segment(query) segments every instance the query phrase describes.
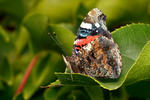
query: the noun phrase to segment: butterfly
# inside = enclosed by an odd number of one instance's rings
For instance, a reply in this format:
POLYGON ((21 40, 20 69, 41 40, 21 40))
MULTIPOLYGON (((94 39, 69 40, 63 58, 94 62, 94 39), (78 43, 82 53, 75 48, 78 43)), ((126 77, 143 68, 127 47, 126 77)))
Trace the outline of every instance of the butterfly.
POLYGON ((71 70, 72 73, 79 73, 83 74, 88 75, 96 79, 101 78, 109 78, 114 79, 119 77, 122 69, 122 60, 120 52, 118 48, 118 46, 114 41, 111 35, 106 26, 106 16, 97 8, 95 8, 90 11, 89 11, 87 15, 82 22, 78 30, 77 35, 74 42, 73 47, 72 56, 70 57, 68 56, 64 57, 64 60, 66 64, 71 70))

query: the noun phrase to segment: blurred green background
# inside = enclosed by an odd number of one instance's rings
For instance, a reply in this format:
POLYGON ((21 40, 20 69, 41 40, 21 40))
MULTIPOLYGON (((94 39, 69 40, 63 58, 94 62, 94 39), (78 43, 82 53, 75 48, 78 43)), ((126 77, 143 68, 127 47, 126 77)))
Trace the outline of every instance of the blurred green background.
MULTIPOLYGON (((64 72, 66 67, 62 58, 61 54, 67 55, 71 55, 73 42, 77 31, 80 24, 90 9, 99 8, 107 17, 107 26, 110 31, 111 32, 118 28, 127 24, 136 23, 141 23, 150 24, 150 0, 0 0, 0 99, 3 100, 17 99, 18 100, 26 99, 35 100, 110 100, 108 99, 117 100, 150 100, 149 96, 146 95, 147 92, 143 89, 145 95, 134 94, 132 90, 134 87, 130 86, 129 89, 120 88, 116 90, 109 92, 108 90, 100 89, 103 91, 94 92, 101 87, 93 87, 93 89, 85 88, 81 86, 67 86, 44 89, 39 86, 45 86, 53 82, 57 79, 53 72, 64 72), (14 96, 21 82, 29 64, 32 62, 32 59, 36 59, 38 57, 36 62, 28 79, 20 95, 14 96), (93 91, 93 94, 103 94, 103 97, 99 98, 95 98, 90 95, 87 91, 93 91), (50 31, 51 36, 47 35, 50 31), (55 35, 55 32, 60 33, 55 35)), ((140 82, 135 84, 136 85, 141 86, 140 82)), ((144 85, 150 85, 142 83, 144 85)))

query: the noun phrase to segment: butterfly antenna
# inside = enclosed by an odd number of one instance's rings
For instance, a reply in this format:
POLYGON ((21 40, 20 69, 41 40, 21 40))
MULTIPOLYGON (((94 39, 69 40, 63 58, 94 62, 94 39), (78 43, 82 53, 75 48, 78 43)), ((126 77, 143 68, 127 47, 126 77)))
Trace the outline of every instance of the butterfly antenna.
POLYGON ((55 40, 55 42, 61 49, 64 53, 66 55, 67 54, 65 50, 64 48, 63 50, 63 46, 61 42, 62 41, 58 41, 60 40, 58 39, 55 32, 51 33, 48 33, 48 35, 54 42, 55 40))

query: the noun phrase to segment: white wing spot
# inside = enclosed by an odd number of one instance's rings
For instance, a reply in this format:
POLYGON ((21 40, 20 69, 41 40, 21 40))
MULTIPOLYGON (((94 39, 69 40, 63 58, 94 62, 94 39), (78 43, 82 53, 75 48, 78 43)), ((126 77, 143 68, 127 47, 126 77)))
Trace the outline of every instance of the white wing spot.
POLYGON ((95 25, 97 28, 100 27, 99 23, 95 23, 95 25))
POLYGON ((86 23, 82 22, 80 26, 81 28, 92 29, 92 24, 88 23, 86 23))
POLYGON ((83 48, 88 51, 91 51, 92 46, 91 43, 87 43, 89 44, 83 47, 83 48))

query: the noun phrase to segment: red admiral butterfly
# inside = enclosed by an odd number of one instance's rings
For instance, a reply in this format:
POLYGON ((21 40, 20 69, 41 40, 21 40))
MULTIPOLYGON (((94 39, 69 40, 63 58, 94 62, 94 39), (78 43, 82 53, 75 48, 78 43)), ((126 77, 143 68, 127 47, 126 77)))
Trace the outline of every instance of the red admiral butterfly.
POLYGON ((74 42, 73 48, 73 52, 71 57, 64 57, 64 60, 66 64, 70 69, 71 67, 71 72, 85 74, 95 78, 102 78, 100 77, 107 78, 118 78, 121 72, 122 62, 120 54, 120 52, 118 49, 118 45, 115 43, 114 42, 110 33, 107 29, 105 19, 107 18, 106 17, 99 9, 95 8, 93 9, 92 9, 84 19, 80 26, 79 30, 78 30, 76 38, 74 42))

